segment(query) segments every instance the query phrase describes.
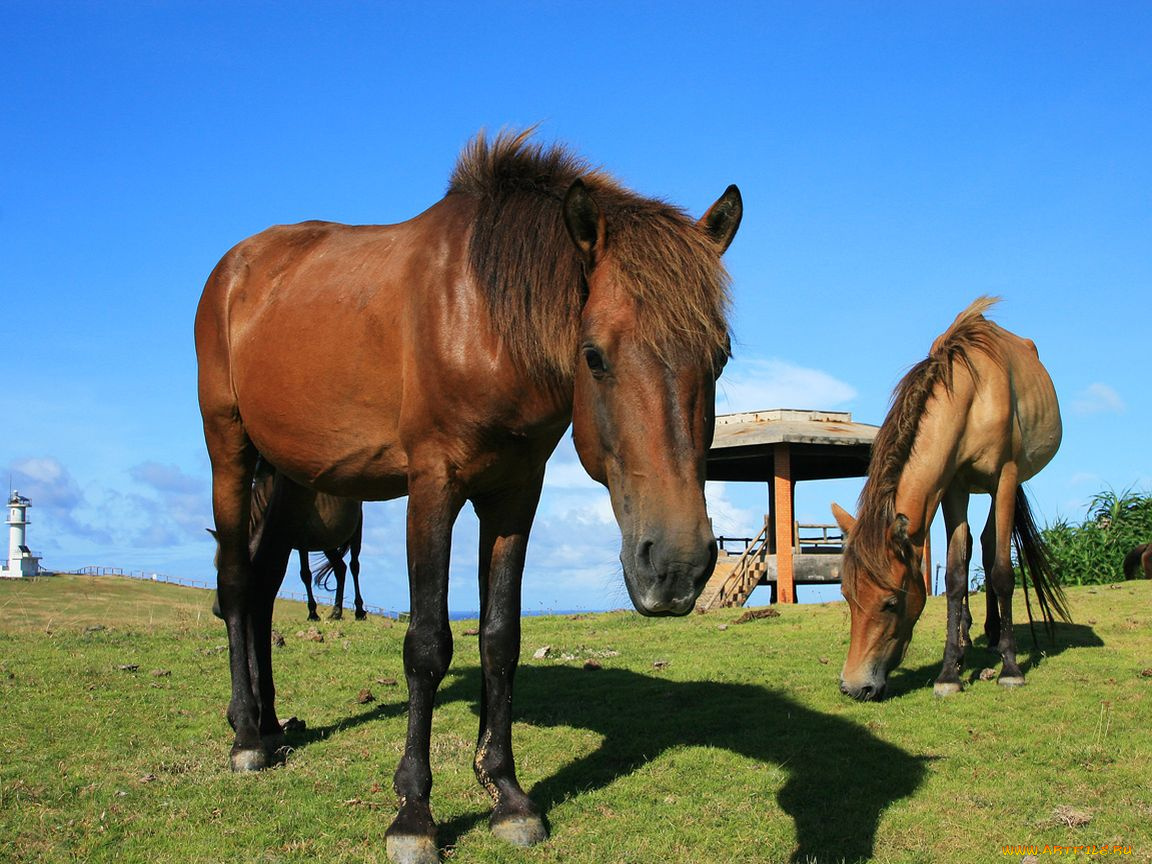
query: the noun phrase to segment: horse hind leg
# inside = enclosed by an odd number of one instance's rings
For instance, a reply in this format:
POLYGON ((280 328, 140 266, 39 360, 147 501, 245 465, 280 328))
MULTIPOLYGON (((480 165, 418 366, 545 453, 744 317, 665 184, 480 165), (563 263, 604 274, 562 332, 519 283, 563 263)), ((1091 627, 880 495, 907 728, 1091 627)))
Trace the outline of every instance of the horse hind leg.
POLYGON ((355 611, 354 615, 356 620, 364 620, 367 616, 360 590, 359 580, 360 568, 360 553, 362 537, 362 516, 353 536, 350 548, 349 568, 353 579, 355 611))
POLYGON ((997 682, 1004 686, 1020 686, 1027 683, 1017 661, 1012 612, 1012 600, 1015 584, 1015 575, 1011 560, 1011 534, 1015 510, 1015 473, 1006 467, 997 485, 986 526, 981 536, 982 552, 989 594, 988 621, 985 629, 991 643, 1002 657, 1002 670, 997 682))
POLYGON ((326 550, 324 553, 332 569, 336 582, 336 590, 332 608, 329 616, 329 620, 342 620, 343 614, 343 603, 344 591, 347 569, 342 557, 341 550, 326 550))
POLYGON ((261 739, 261 665, 257 660, 259 624, 257 581, 249 550, 250 491, 257 455, 239 423, 231 418, 215 423, 215 416, 205 412, 205 438, 212 464, 215 534, 217 541, 217 602, 228 633, 231 694, 226 716, 235 734, 230 756, 233 771, 259 770, 270 766, 270 754, 261 739))
POLYGON ((317 606, 312 588, 312 576, 309 559, 307 550, 299 549, 298 552, 300 564, 300 577, 306 591, 308 615, 306 620, 313 621, 318 621, 317 606))

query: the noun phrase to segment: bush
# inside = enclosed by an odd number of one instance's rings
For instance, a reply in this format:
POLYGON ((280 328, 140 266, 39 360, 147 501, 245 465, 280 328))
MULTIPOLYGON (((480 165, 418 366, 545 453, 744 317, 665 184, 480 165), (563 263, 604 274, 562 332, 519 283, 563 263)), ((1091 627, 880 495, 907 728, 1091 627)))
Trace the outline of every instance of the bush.
POLYGON ((1077 526, 1063 519, 1040 531, 1054 570, 1061 583, 1067 585, 1100 584, 1124 580, 1122 566, 1124 557, 1136 545, 1152 541, 1152 495, 1128 490, 1120 494, 1108 489, 1094 496, 1088 504, 1086 520, 1077 526))

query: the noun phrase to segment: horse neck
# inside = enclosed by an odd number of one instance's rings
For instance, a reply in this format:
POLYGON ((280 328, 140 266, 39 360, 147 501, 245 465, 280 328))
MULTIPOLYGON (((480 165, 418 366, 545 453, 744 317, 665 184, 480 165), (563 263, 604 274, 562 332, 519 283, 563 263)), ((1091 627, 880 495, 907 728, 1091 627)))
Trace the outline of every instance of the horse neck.
POLYGON ((914 546, 922 548, 933 518, 946 490, 954 478, 957 470, 957 455, 963 428, 963 416, 954 409, 953 400, 941 399, 934 394, 920 420, 912 449, 902 470, 895 494, 895 512, 906 516, 909 521, 908 532, 914 546))

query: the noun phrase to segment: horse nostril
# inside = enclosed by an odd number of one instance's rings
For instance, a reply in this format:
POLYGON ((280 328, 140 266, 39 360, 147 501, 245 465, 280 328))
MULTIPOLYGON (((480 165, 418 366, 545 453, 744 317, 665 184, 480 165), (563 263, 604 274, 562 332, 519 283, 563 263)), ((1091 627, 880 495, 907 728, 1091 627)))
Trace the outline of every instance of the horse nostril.
POLYGON ((644 540, 639 543, 637 548, 636 557, 637 562, 640 568, 645 571, 653 574, 657 581, 663 581, 667 578, 665 573, 657 572, 652 559, 654 544, 653 540, 644 540))

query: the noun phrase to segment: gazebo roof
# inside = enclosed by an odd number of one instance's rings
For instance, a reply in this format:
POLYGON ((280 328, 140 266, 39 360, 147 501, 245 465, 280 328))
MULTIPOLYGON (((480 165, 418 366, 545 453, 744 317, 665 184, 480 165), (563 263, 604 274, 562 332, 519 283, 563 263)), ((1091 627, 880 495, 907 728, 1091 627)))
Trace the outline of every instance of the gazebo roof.
POLYGON ((774 447, 781 443, 789 444, 792 481, 866 476, 872 442, 879 430, 878 426, 853 422, 850 412, 841 412, 776 409, 717 416, 713 443, 707 458, 707 480, 772 482, 774 475, 774 447))

